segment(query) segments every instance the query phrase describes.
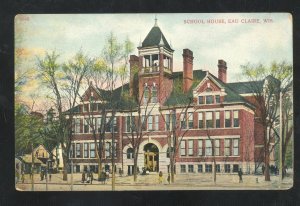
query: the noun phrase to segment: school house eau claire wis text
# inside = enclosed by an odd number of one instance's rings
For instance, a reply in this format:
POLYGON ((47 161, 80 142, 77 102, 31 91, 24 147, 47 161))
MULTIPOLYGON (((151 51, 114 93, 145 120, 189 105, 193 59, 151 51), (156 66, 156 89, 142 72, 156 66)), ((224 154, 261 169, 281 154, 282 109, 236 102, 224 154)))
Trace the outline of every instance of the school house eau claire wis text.
MULTIPOLYGON (((218 24, 235 23, 261 23, 261 20, 259 19, 251 18, 249 19, 186 19, 184 20, 184 24, 218 24)), ((265 19, 264 21, 266 21, 265 19)))

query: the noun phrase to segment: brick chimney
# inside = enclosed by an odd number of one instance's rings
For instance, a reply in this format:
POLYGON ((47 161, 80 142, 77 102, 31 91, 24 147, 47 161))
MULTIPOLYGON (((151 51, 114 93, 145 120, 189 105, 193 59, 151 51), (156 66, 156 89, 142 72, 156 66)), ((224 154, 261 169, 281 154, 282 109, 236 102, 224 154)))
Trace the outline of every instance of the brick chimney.
POLYGON ((224 60, 220 59, 222 60, 218 60, 218 77, 222 82, 227 83, 227 64, 224 60))
POLYGON ((187 49, 183 49, 183 55, 182 53, 183 59, 183 91, 186 92, 191 88, 193 81, 193 61, 194 57, 193 56, 193 52, 191 50, 187 49))
MULTIPOLYGON (((129 84, 130 90, 130 95, 131 97, 134 93, 134 89, 135 91, 138 87, 138 82, 134 82, 138 80, 134 78, 134 77, 136 73, 136 78, 138 78, 139 64, 139 57, 135 55, 130 55, 129 64, 130 62, 130 80, 129 84)), ((135 92, 137 92, 136 90, 135 92)))

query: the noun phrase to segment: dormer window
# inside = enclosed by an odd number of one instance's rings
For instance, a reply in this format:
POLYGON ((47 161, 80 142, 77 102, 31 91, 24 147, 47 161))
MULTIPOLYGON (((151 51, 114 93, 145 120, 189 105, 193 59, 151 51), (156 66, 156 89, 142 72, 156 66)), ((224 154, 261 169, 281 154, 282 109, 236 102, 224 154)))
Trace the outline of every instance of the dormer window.
POLYGON ((199 96, 198 99, 199 104, 204 104, 204 97, 203 96, 199 96))
POLYGON ((216 104, 220 103, 220 95, 216 95, 215 98, 215 102, 216 104))
POLYGON ((212 95, 208 95, 207 97, 206 95, 206 104, 213 104, 213 96, 212 95))
POLYGON ((198 103, 199 105, 206 104, 220 104, 221 102, 220 95, 208 95, 204 96, 198 96, 198 103))

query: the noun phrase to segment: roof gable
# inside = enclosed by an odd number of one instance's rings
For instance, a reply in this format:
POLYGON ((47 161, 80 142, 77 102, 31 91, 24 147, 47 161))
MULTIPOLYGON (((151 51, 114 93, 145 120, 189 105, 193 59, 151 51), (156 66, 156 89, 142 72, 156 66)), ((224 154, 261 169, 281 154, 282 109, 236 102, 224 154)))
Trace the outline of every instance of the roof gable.
POLYGON ((220 84, 207 72, 207 74, 205 78, 194 88, 194 92, 199 93, 205 92, 209 90, 209 92, 221 91, 225 88, 220 84))

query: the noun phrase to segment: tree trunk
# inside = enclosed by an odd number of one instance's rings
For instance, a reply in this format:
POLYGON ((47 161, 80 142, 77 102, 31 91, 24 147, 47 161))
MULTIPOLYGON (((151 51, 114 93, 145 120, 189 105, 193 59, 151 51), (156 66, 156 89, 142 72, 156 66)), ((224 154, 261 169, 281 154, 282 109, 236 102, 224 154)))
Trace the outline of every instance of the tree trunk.
POLYGON ((134 152, 134 165, 133 170, 134 178, 134 182, 137 182, 137 161, 138 157, 137 153, 139 152, 134 152))
POLYGON ((213 173, 213 178, 215 184, 216 182, 216 161, 214 156, 213 161, 214 166, 213 173))
POLYGON ((270 156, 268 147, 266 147, 265 150, 265 169, 264 174, 265 172, 264 176, 265 174, 265 181, 270 181, 270 178, 269 165, 270 156))
POLYGON ((100 158, 98 158, 98 180, 100 180, 102 169, 102 160, 101 162, 100 158))
POLYGON ((64 154, 63 157, 63 181, 67 181, 68 180, 68 176, 66 175, 68 174, 67 171, 68 163, 68 159, 64 154))
POLYGON ((169 149, 171 150, 170 153, 170 168, 169 169, 171 173, 171 183, 174 183, 175 179, 174 170, 174 158, 175 160, 174 155, 173 149, 169 149))

